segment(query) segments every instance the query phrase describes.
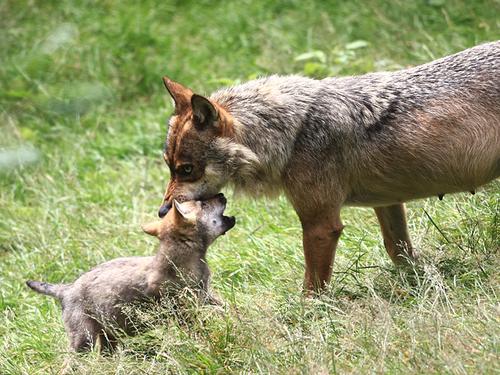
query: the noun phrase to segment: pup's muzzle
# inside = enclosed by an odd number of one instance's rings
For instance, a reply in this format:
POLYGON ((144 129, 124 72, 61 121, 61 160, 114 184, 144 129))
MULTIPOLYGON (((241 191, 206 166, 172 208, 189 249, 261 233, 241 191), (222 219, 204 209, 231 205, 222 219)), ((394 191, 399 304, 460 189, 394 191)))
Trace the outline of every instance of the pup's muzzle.
POLYGON ((224 205, 226 205, 227 201, 227 200, 223 193, 219 193, 213 197, 213 199, 217 199, 224 205))

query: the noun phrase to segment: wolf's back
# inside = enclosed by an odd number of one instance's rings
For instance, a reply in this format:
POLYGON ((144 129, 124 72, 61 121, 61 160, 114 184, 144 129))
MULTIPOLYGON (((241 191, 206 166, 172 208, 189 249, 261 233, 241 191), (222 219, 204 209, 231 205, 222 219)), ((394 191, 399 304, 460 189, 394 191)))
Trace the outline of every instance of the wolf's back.
POLYGON ((444 94, 456 94, 467 95, 467 90, 472 95, 482 94, 488 97, 500 97, 500 41, 497 41, 476 46, 461 52, 412 68, 396 72, 394 82, 398 82, 413 94, 420 94, 424 96, 434 96, 444 94))

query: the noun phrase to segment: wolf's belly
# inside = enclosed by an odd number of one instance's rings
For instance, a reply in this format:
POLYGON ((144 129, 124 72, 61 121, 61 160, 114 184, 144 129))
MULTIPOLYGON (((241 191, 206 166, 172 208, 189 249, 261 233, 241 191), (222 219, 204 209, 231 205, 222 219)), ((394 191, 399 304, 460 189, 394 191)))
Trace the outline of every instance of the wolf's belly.
POLYGON ((352 206, 366 206, 373 207, 390 205, 430 197, 441 197, 446 194, 462 192, 469 192, 474 193, 478 187, 484 185, 500 176, 500 169, 490 168, 480 173, 474 173, 467 175, 464 169, 462 174, 451 176, 394 176, 393 178, 377 179, 375 178, 367 179, 367 183, 355 186, 346 199, 345 204, 352 206))
POLYGON ((345 202, 345 205, 349 206, 370 207, 376 207, 394 205, 418 199, 426 198, 434 196, 436 197, 443 196, 446 194, 464 191, 466 190, 460 190, 450 191, 445 193, 441 192, 437 193, 416 193, 412 194, 396 192, 392 194, 388 194, 367 192, 362 192, 349 196, 345 202))

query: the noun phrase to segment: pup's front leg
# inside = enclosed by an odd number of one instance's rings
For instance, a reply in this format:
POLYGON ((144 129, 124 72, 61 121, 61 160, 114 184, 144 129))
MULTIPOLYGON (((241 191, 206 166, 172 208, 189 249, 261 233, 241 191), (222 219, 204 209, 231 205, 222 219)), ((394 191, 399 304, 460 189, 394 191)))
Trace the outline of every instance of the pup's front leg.
POLYGON ((411 244, 407 226, 405 208, 404 204, 398 204, 384 207, 378 207, 374 209, 378 218, 382 232, 385 246, 387 252, 394 264, 399 265, 403 265, 408 263, 408 261, 414 259, 415 255, 411 244))
POLYGON ((305 214, 299 214, 303 230, 303 244, 306 268, 305 271, 304 288, 307 294, 320 291, 327 285, 330 280, 336 247, 343 228, 340 217, 340 209, 330 211, 324 208, 324 211, 305 214))

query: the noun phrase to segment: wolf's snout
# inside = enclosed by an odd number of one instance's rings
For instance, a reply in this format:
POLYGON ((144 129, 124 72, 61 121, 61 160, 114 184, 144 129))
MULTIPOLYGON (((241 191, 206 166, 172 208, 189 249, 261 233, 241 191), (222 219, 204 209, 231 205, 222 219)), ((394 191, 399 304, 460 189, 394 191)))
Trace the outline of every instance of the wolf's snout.
POLYGON ((168 212, 172 206, 171 203, 164 203, 160 208, 158 212, 158 216, 161 218, 163 218, 168 212))

